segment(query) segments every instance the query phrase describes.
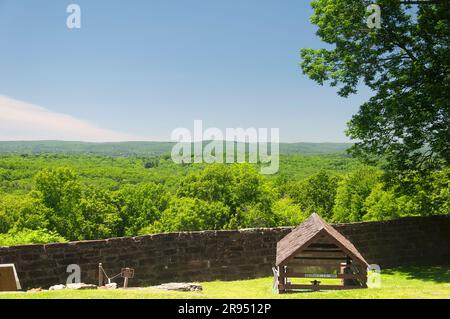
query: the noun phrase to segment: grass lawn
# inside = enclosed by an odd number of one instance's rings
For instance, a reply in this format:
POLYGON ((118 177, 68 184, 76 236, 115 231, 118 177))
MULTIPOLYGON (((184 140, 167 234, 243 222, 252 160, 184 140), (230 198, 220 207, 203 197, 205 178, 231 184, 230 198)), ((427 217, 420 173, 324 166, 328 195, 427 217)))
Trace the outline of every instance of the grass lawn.
POLYGON ((258 298, 262 299, 279 298, 319 299, 324 298, 334 298, 338 299, 345 298, 386 298, 390 299, 409 298, 441 298, 450 299, 450 267, 410 267, 406 268, 384 269, 381 275, 381 288, 364 289, 341 291, 302 292, 279 295, 273 294, 271 289, 273 278, 269 277, 259 279, 236 281, 218 281, 202 283, 204 290, 200 292, 169 292, 151 288, 146 288, 134 290, 98 290, 76 291, 72 290, 12 293, 0 293, 0 299, 5 298, 61 299, 71 298, 78 299, 151 299, 174 298, 180 299, 203 298, 232 298, 247 299, 258 298))

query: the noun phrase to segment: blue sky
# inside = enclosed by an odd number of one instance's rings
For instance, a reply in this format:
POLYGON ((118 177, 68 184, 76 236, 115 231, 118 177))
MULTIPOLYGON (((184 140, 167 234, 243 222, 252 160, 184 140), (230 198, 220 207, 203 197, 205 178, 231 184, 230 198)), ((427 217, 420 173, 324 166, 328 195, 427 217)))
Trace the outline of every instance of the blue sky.
POLYGON ((302 74, 299 67, 299 50, 303 47, 323 47, 308 19, 312 12, 307 0, 274 0, 168 0, 126 1, 0 0, 0 126, 0 140, 13 139, 131 140, 170 140, 171 131, 178 127, 192 128, 194 119, 202 119, 206 127, 230 128, 237 127, 256 127, 279 128, 282 142, 339 142, 348 141, 344 133, 346 123, 370 93, 366 90, 346 100, 336 95, 336 89, 320 86, 302 74), (66 26, 66 7, 72 3, 80 4, 82 27, 78 30, 69 30, 66 26))

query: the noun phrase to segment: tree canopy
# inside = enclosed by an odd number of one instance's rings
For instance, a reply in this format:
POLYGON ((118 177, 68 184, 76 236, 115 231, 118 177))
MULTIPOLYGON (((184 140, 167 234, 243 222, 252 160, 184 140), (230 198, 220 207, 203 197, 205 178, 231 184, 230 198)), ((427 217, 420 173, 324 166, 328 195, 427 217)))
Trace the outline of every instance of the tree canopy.
MULTIPOLYGON (((399 194, 397 189, 400 185, 388 186, 383 183, 383 170, 372 166, 350 166, 346 171, 325 169, 329 164, 327 158, 319 165, 324 168, 302 179, 292 174, 271 178, 260 175, 257 167, 246 164, 213 164, 200 169, 185 167, 185 176, 169 182, 162 178, 159 183, 147 181, 145 171, 140 180, 127 178, 131 167, 135 166, 134 160, 120 170, 118 189, 114 183, 98 184, 98 176, 104 176, 108 169, 99 166, 92 179, 86 179, 85 170, 80 172, 71 165, 52 168, 43 168, 35 174, 31 189, 26 193, 14 193, 16 181, 12 179, 8 180, 11 192, 0 194, 0 245, 108 238, 160 232, 235 229, 261 227, 294 226, 299 224, 313 212, 317 212, 328 221, 347 222, 386 220, 406 216, 439 215, 448 214, 450 199, 450 169, 436 171, 425 177, 419 174, 409 176, 410 182, 414 186, 409 193, 399 194)), ((24 174, 23 163, 29 163, 29 159, 12 157, 18 161, 4 166, 8 176, 24 174)), ((168 176, 165 171, 173 168, 163 165, 151 169, 151 173, 158 175, 158 171, 162 169, 161 176, 168 176)), ((85 157, 82 167, 89 167, 91 162, 98 163, 98 158, 85 157)), ((313 157, 309 163, 320 164, 320 158, 313 157)), ((104 158, 101 162, 115 165, 113 161, 104 158)), ((298 167, 300 163, 293 155, 291 159, 298 167)), ((341 167, 342 158, 336 158, 339 165, 331 167, 341 167)), ((73 161, 77 164, 81 158, 75 157, 73 161)), ((143 168, 148 160, 142 160, 141 164, 143 168)))
POLYGON ((450 160, 450 1, 407 6, 396 0, 380 0, 376 2, 381 8, 382 28, 369 30, 366 25, 368 15, 366 11, 367 1, 361 0, 312 0, 314 13, 310 21, 318 27, 317 34, 329 47, 317 49, 305 48, 301 50, 301 67, 304 73, 320 84, 328 83, 332 86, 339 86, 339 95, 345 97, 357 92, 359 85, 364 84, 373 91, 373 96, 361 106, 359 112, 355 114, 348 124, 347 135, 358 141, 352 148, 353 153, 371 162, 379 161, 397 178, 415 171, 426 172, 437 168, 448 167, 450 160))

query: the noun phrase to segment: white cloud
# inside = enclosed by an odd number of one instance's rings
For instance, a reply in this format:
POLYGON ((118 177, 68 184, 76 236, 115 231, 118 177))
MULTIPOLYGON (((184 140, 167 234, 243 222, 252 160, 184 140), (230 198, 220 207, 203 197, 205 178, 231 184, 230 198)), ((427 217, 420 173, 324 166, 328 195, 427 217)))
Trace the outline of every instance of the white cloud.
POLYGON ((6 141, 11 140, 57 140, 74 141, 103 142, 141 140, 146 140, 144 138, 125 133, 100 128, 93 124, 87 121, 78 119, 68 115, 54 112, 39 106, 24 102, 0 95, 0 140, 6 141))

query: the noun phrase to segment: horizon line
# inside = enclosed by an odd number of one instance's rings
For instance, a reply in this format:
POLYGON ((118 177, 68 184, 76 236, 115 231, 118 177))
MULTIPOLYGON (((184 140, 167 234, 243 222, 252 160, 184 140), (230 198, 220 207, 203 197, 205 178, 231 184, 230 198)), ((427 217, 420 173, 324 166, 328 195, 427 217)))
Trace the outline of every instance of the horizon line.
MULTIPOLYGON (((175 144, 180 142, 177 141, 167 141, 161 140, 163 141, 153 140, 135 140, 113 141, 93 141, 71 140, 55 140, 51 139, 47 140, 23 140, 17 139, 19 140, 0 140, 0 143, 22 143, 45 142, 53 142, 74 143, 97 144, 106 144, 129 143, 170 143, 175 144)), ((277 144, 355 144, 355 142, 327 142, 329 141, 321 142, 314 142, 302 141, 300 142, 280 142, 277 144)), ((251 142, 245 142, 233 140, 217 140, 218 142, 223 141, 221 142, 225 142, 244 143, 248 144, 251 142)), ((209 142, 215 141, 213 140, 203 140, 199 141, 194 141, 190 143, 209 142)), ((260 143, 272 143, 269 141, 264 142, 257 142, 260 143)), ((190 142, 186 142, 184 143, 188 143, 190 142)))

